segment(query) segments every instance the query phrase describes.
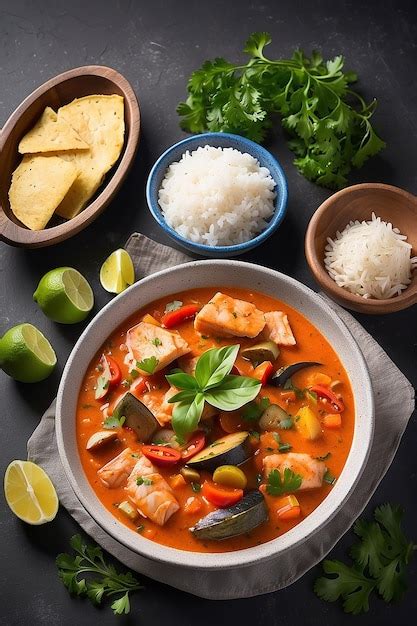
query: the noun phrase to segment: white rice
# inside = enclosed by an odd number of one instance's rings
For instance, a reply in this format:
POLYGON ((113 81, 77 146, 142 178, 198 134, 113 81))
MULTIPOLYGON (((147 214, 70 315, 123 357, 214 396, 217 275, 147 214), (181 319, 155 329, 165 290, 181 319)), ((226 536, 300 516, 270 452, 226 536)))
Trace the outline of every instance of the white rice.
POLYGON ((412 246, 406 242, 407 237, 401 234, 399 230, 372 213, 372 219, 368 221, 351 221, 341 233, 337 231, 335 239, 328 238, 328 244, 325 249, 325 265, 329 274, 339 286, 344 288, 353 293, 368 298, 385 299, 400 294, 410 283, 413 269, 417 267, 417 257, 410 258, 412 246))
POLYGON ((179 162, 172 163, 169 168, 159 190, 159 204, 167 223, 179 234, 190 241, 211 246, 236 244, 248 241, 267 227, 267 221, 274 213, 275 184, 268 169, 260 166, 259 162, 252 156, 232 148, 219 148, 206 145, 192 152, 184 153, 179 162))

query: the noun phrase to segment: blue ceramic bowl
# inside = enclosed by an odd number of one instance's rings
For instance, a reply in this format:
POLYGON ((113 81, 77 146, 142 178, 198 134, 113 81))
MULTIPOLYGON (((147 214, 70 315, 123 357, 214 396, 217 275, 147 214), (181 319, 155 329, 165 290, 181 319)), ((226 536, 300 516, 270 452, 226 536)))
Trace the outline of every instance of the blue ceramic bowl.
POLYGON ((218 132, 213 132, 191 136, 173 145, 162 154, 154 165, 149 175, 146 188, 147 203, 152 215, 168 236, 188 251, 198 255, 215 258, 225 258, 241 255, 259 245, 275 232, 285 216, 288 196, 287 181, 284 173, 279 163, 265 148, 250 140, 237 135, 218 132), (276 196, 274 201, 275 211, 266 229, 249 241, 230 246, 211 246, 193 242, 183 237, 167 224, 158 203, 158 192, 167 170, 171 163, 179 160, 185 151, 195 151, 198 147, 207 145, 218 147, 230 147, 248 153, 257 159, 261 166, 267 167, 276 184, 275 190, 276 196))

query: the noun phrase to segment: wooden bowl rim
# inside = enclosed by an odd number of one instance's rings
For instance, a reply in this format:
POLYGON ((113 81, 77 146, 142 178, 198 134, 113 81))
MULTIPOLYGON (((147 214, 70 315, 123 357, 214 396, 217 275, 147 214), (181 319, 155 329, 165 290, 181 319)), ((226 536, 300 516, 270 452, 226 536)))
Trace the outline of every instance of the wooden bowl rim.
POLYGON ((409 202, 417 207, 417 197, 404 189, 384 183, 360 183, 348 187, 334 193, 321 204, 313 215, 308 225, 305 237, 305 253, 307 262, 314 277, 330 297, 347 307, 360 312, 373 313, 384 313, 395 312, 409 307, 417 303, 417 284, 411 285, 400 294, 388 299, 367 299, 352 293, 338 286, 325 269, 323 261, 316 255, 315 242, 318 226, 325 212, 332 208, 335 201, 356 191, 374 190, 379 191, 387 191, 401 196, 409 202))
POLYGON ((4 126, 0 131, 0 154, 5 143, 21 115, 42 95, 57 85, 70 79, 89 75, 102 77, 117 85, 123 93, 126 106, 129 108, 131 121, 124 145, 124 153, 112 175, 104 184, 98 196, 82 211, 75 217, 59 225, 37 231, 30 230, 18 224, 9 218, 0 201, 0 238, 13 245, 28 246, 51 245, 78 233, 90 223, 103 211, 115 193, 129 170, 137 151, 140 131, 140 113, 139 104, 135 93, 130 83, 122 74, 110 67, 97 65, 87 65, 68 70, 46 81, 29 94, 17 107, 8 118, 4 126), (11 223, 18 236, 11 238, 3 233, 11 223))

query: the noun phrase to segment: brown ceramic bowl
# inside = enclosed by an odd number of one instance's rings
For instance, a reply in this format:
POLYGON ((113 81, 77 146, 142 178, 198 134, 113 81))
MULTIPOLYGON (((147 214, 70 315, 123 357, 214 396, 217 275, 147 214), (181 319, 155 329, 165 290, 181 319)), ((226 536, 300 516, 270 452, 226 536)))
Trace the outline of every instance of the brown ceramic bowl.
POLYGON ((417 303, 417 272, 414 271, 411 284, 399 295, 385 300, 367 299, 353 294, 337 285, 329 275, 324 265, 324 252, 328 237, 333 238, 338 230, 342 231, 351 220, 370 220, 372 212, 399 229, 413 247, 412 256, 417 254, 417 197, 397 187, 378 183, 363 183, 346 188, 334 194, 323 203, 314 214, 306 231, 305 246, 306 258, 315 279, 328 296, 344 307, 363 313, 372 314, 381 314, 399 311, 417 303))
POLYGON ((34 91, 20 104, 7 121, 0 133, 0 239, 10 244, 31 248, 47 246, 55 244, 76 234, 88 225, 105 209, 117 192, 128 172, 135 156, 138 146, 140 126, 140 115, 138 101, 130 84, 123 76, 111 68, 100 66, 86 66, 67 71, 49 80, 34 91), (33 231, 27 228, 15 217, 10 208, 8 194, 12 174, 21 157, 18 152, 18 143, 27 131, 34 125, 47 105, 55 109, 77 98, 92 94, 118 94, 124 97, 125 131, 125 139, 122 152, 117 163, 106 176, 104 182, 85 209, 73 219, 54 225, 55 216, 51 221, 51 226, 39 231, 33 231))

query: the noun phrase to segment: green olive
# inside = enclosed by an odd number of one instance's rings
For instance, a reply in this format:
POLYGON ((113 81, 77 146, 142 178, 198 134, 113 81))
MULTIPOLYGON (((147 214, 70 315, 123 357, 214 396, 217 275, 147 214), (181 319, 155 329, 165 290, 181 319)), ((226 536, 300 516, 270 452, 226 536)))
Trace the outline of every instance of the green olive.
POLYGON ((245 474, 239 467, 231 465, 225 465, 217 467, 213 475, 213 480, 215 483, 230 487, 241 489, 245 488, 247 484, 247 479, 245 474))

